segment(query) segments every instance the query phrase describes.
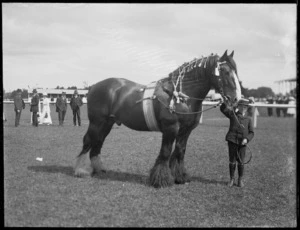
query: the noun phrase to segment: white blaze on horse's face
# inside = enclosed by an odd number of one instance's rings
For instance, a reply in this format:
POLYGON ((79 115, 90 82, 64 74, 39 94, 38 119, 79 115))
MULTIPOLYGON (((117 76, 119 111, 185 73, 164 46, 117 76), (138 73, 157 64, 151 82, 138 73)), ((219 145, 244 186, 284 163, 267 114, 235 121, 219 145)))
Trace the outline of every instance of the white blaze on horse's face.
POLYGON ((237 101, 241 99, 241 89, 239 81, 237 76, 235 72, 236 71, 233 71, 234 79, 236 87, 236 97, 237 101))

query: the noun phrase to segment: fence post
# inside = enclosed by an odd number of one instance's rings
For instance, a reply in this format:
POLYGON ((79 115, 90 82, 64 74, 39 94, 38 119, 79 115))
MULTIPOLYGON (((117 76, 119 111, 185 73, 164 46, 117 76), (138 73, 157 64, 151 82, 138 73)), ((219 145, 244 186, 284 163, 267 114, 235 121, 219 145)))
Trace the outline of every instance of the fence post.
MULTIPOLYGON (((201 115, 199 123, 202 124, 203 122, 203 112, 201 112, 201 115)), ((203 103, 201 106, 201 111, 203 111, 203 103)))
POLYGON ((257 113, 258 115, 257 107, 255 106, 253 106, 253 112, 252 117, 253 123, 253 127, 256 128, 257 124, 257 113))

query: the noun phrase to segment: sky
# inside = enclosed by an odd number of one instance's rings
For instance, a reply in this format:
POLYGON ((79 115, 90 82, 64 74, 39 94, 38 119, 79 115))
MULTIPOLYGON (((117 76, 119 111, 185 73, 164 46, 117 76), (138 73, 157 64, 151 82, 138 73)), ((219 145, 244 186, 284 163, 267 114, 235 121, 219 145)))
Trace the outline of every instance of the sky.
POLYGON ((263 86, 271 88, 276 93, 279 89, 275 81, 291 78, 296 78, 296 44, 297 24, 296 4, 117 4, 99 3, 95 4, 55 3, 2 3, 3 69, 3 88, 7 92, 20 88, 24 89, 66 87, 76 86, 81 88, 111 77, 125 78, 141 84, 147 84, 165 77, 183 63, 213 53, 221 56, 227 49, 229 54, 234 50, 234 56, 237 66, 239 78, 244 88, 253 89, 263 86))

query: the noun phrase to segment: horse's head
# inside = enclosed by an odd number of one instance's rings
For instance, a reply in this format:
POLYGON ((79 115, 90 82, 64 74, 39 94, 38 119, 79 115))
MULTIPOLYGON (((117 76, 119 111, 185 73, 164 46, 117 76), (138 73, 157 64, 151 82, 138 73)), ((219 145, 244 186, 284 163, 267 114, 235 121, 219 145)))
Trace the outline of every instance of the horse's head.
POLYGON ((241 89, 237 73, 237 69, 236 64, 233 58, 234 52, 234 51, 229 55, 227 55, 227 49, 219 60, 218 60, 216 69, 215 74, 216 80, 214 86, 217 91, 219 91, 223 98, 224 96, 228 98, 229 98, 232 103, 236 102, 237 101, 241 98, 241 89))

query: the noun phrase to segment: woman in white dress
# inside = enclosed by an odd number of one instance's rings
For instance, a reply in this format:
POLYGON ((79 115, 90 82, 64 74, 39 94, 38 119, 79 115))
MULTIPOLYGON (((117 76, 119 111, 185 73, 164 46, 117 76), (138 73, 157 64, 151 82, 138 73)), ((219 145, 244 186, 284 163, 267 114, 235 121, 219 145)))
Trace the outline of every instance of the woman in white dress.
POLYGON ((43 95, 43 99, 41 103, 40 118, 39 124, 45 124, 49 125, 52 124, 51 114, 50 107, 50 100, 51 99, 47 98, 47 93, 44 92, 43 95))
MULTIPOLYGON (((288 116, 291 117, 295 117, 296 119, 296 108, 288 108, 287 111, 288 116)), ((296 105, 296 102, 294 97, 290 96, 289 99, 289 100, 288 104, 291 105, 296 105)))

